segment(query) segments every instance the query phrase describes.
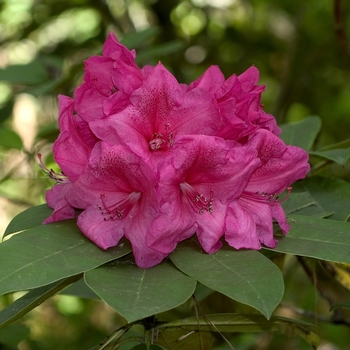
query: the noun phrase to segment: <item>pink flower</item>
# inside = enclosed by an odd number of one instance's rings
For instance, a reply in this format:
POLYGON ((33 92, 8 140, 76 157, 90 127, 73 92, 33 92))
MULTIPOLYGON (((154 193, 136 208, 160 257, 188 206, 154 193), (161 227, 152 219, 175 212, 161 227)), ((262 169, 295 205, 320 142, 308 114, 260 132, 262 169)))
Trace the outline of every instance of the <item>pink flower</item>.
POLYGON ((222 123, 213 97, 203 89, 196 89, 186 92, 171 74, 159 63, 156 67, 147 69, 147 73, 140 88, 136 89, 130 96, 131 103, 123 110, 104 119, 103 124, 98 120, 90 123, 92 130, 99 138, 111 143, 119 143, 126 144, 131 150, 151 164, 156 165, 158 161, 166 157, 174 144, 177 135, 188 135, 195 134, 214 135, 222 123))
POLYGON ((139 69, 135 62, 135 52, 129 50, 119 43, 114 34, 110 34, 103 47, 103 55, 90 57, 85 63, 84 82, 75 90, 74 99, 59 95, 59 116, 60 134, 53 147, 54 158, 62 170, 62 175, 43 167, 48 175, 58 183, 46 195, 47 204, 55 209, 45 223, 71 218, 79 214, 77 224, 86 237, 103 249, 117 245, 123 236, 131 242, 136 263, 139 267, 146 268, 158 264, 175 249, 178 243, 196 234, 201 245, 206 252, 213 253, 221 247, 224 238, 233 248, 260 249, 262 245, 273 247, 277 244, 273 236, 273 220, 276 220, 285 234, 289 229, 285 214, 277 197, 295 181, 304 177, 309 169, 307 153, 298 147, 286 146, 278 136, 280 131, 274 118, 263 111, 260 101, 264 86, 257 85, 260 72, 253 66, 239 76, 233 75, 226 80, 217 66, 212 66, 198 79, 188 86, 180 83, 161 63, 139 69))
POLYGON ((160 181, 158 191, 158 195, 161 199, 160 215, 153 222, 147 234, 146 242, 151 248, 168 254, 175 249, 177 243, 192 236, 196 231, 199 240, 205 251, 212 253, 221 247, 220 238, 225 234, 225 218, 228 203, 238 198, 243 191, 251 174, 261 164, 256 155, 256 151, 250 148, 239 146, 230 148, 224 140, 215 137, 195 135, 178 137, 171 157, 168 157, 160 170, 160 181))
POLYGON ((84 82, 75 91, 75 108, 78 113, 84 120, 89 121, 102 118, 103 116, 120 111, 129 103, 128 98, 129 94, 141 85, 142 77, 141 71, 134 61, 136 55, 134 51, 129 51, 126 47, 119 43, 114 34, 110 33, 103 47, 103 56, 94 56, 85 61, 85 67, 84 82))
POLYGON ((275 247, 277 242, 273 236, 273 219, 276 219, 283 232, 287 233, 289 230, 285 214, 278 200, 278 195, 284 191, 294 182, 305 177, 309 170, 308 155, 306 151, 294 146, 286 146, 281 139, 266 130, 260 129, 254 134, 247 144, 258 151, 258 156, 261 161, 261 166, 254 171, 244 191, 237 201, 230 203, 226 220, 226 230, 225 239, 232 246, 237 249, 243 248, 256 249, 260 249, 262 244, 269 247, 275 247))
POLYGON ((82 174, 65 196, 68 203, 76 208, 85 210, 78 216, 78 226, 85 235, 104 250, 116 245, 124 235, 132 244, 135 260, 139 267, 149 267, 159 263, 166 255, 148 248, 145 243, 146 232, 152 221, 158 215, 159 207, 159 200, 155 191, 156 177, 144 161, 125 147, 120 145, 110 145, 104 142, 98 142, 92 151, 87 165, 82 174))
POLYGON ((232 75, 226 81, 220 69, 216 66, 211 66, 198 80, 189 85, 189 89, 197 88, 201 88, 213 94, 218 106, 223 122, 220 129, 215 134, 225 139, 235 140, 239 140, 252 133, 256 130, 262 128, 269 130, 276 135, 280 135, 280 131, 273 116, 264 112, 260 105, 261 94, 266 87, 257 85, 259 78, 259 71, 253 66, 239 76, 232 75))

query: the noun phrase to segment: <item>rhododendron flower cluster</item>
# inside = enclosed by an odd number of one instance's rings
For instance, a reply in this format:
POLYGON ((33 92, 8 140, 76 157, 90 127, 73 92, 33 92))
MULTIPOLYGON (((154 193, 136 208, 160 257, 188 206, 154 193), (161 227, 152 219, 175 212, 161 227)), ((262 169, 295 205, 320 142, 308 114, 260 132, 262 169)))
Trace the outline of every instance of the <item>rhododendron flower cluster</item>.
POLYGON ((297 147, 287 146, 279 137, 280 131, 273 116, 263 111, 260 101, 264 86, 257 85, 260 72, 253 66, 239 76, 233 75, 226 80, 217 66, 212 66, 198 79, 189 85, 182 84, 161 64, 139 68, 135 62, 135 53, 119 43, 112 32, 104 44, 102 56, 93 56, 85 62, 84 82, 75 90, 74 99, 59 95, 59 120, 60 134, 53 147, 54 158, 62 171, 62 175, 48 170, 49 176, 58 182, 46 194, 47 204, 55 210, 45 223, 77 217, 77 224, 86 237, 103 249, 116 246, 123 236, 131 242, 136 263, 139 267, 146 268, 158 264, 174 250, 179 242, 196 235, 204 251, 211 254, 219 249, 225 241, 234 248, 259 249, 263 246, 274 247, 277 243, 273 235, 273 221, 277 222, 284 233, 288 232, 289 226, 278 198, 294 181, 305 177, 309 169, 307 152, 297 147))

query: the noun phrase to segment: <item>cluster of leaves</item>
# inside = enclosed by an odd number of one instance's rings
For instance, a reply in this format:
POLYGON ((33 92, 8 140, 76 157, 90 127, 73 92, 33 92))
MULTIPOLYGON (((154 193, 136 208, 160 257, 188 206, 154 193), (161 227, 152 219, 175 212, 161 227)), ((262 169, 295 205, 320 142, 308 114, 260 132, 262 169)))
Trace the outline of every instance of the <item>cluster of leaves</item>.
MULTIPOLYGON (((290 232, 285 238, 276 230, 280 242, 275 249, 256 251, 235 250, 227 246, 212 255, 203 253, 194 239, 181 243, 165 262, 150 269, 139 269, 132 261, 130 245, 125 241, 105 252, 101 250, 83 236, 76 225, 75 220, 68 220, 42 226, 42 221, 51 213, 51 209, 44 205, 33 207, 16 216, 6 229, 5 236, 17 233, 0 245, 0 261, 2 270, 0 294, 4 294, 16 291, 29 290, 26 294, 0 312, 0 328, 5 327, 17 320, 41 303, 81 279, 85 280, 82 289, 89 288, 125 319, 118 330, 95 349, 116 349, 130 341, 137 342, 148 348, 175 349, 199 348, 210 349, 213 342, 212 333, 226 334, 235 333, 271 331, 292 332, 299 335, 315 349, 321 343, 320 331, 313 323, 272 315, 281 302, 284 294, 284 279, 281 271, 273 261, 273 257, 278 253, 284 257, 288 254, 324 261, 335 277, 348 288, 349 273, 345 264, 350 264, 349 225, 346 221, 350 213, 349 199, 350 185, 344 180, 311 176, 299 182, 285 206, 291 226, 290 232), (196 304, 215 292, 224 295, 237 302, 247 305, 257 311, 248 314, 236 313, 206 313, 200 316, 196 304), (186 303, 193 296, 187 317, 176 319, 163 318, 164 313, 186 303), (143 336, 128 336, 128 330, 140 324, 144 326, 145 332, 143 336), (335 188, 341 189, 341 193, 335 192, 335 188)), ((284 141, 305 147, 315 157, 313 169, 317 169, 320 162, 345 162, 349 156, 349 150, 344 148, 311 151, 313 143, 319 131, 320 121, 317 117, 310 117, 302 122, 283 125, 284 141)), ((340 304, 330 304, 332 311, 350 307, 350 300, 343 300, 340 304)), ((350 320, 343 318, 343 322, 348 324, 350 320)))

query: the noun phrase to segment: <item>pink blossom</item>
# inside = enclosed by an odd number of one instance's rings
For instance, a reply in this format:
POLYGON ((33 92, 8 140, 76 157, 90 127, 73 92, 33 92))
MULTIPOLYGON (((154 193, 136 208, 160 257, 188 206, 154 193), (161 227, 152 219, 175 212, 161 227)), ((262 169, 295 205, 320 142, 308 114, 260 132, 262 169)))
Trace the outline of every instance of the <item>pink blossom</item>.
POLYGON ((127 105, 129 94, 141 85, 142 77, 141 71, 134 62, 135 56, 135 51, 129 51, 126 47, 119 43, 114 34, 110 33, 103 47, 103 56, 93 56, 85 61, 85 67, 84 82, 75 91, 75 108, 78 113, 84 120, 89 121, 102 118, 103 116, 120 111, 127 105))
POLYGON ((76 208, 85 210, 78 216, 78 226, 87 237, 104 250, 116 245, 124 235, 132 244, 135 259, 139 267, 149 267, 159 263, 166 255, 152 250, 145 245, 145 234, 153 219, 158 215, 159 201, 155 191, 156 178, 152 171, 140 158, 125 147, 120 145, 110 145, 104 142, 98 142, 92 151, 87 165, 80 177, 65 196, 68 203, 76 208))
POLYGON ((221 121, 216 104, 211 94, 200 88, 195 88, 186 92, 170 72, 169 73, 160 62, 156 67, 147 69, 147 73, 141 87, 135 90, 130 96, 131 104, 118 113, 105 118, 103 124, 97 120, 90 123, 92 130, 99 138, 111 143, 122 143, 127 145, 131 150, 151 164, 157 164, 158 160, 164 158, 172 148, 176 135, 188 135, 195 134, 214 135, 221 125, 221 121))
POLYGON ((259 72, 256 67, 252 66, 239 76, 232 75, 226 81, 220 69, 216 66, 211 66, 206 71, 199 79, 189 85, 189 89, 197 88, 201 88, 213 94, 218 106, 223 121, 221 127, 216 134, 224 139, 239 140, 252 133, 259 128, 263 128, 269 130, 276 135, 280 135, 280 131, 273 116, 263 111, 260 104, 261 94, 264 90, 265 86, 256 85, 259 79, 259 72))
POLYGON ((166 253, 173 251, 177 243, 192 236, 196 231, 199 240, 204 250, 210 253, 215 251, 221 247, 220 238, 224 235, 227 204, 240 196, 244 189, 250 176, 260 163, 256 156, 256 151, 250 148, 241 146, 229 147, 225 141, 219 138, 207 136, 194 135, 178 137, 171 156, 167 158, 160 171, 160 181, 158 191, 158 195, 161 199, 160 215, 153 222, 148 232, 146 241, 149 246, 159 251, 166 253))
POLYGON ((243 193, 236 202, 230 203, 226 220, 226 232, 225 239, 232 246, 238 249, 242 248, 257 249, 261 248, 260 242, 269 247, 275 247, 277 242, 273 236, 273 219, 276 219, 283 232, 287 233, 289 230, 285 214, 278 200, 278 195, 284 191, 294 182, 305 177, 309 170, 308 157, 308 153, 298 147, 285 145, 282 140, 267 130, 261 129, 254 134, 247 144, 258 151, 258 156, 261 161, 261 166, 254 171, 243 193))
POLYGON ((46 193, 47 204, 55 210, 46 223, 78 216, 77 223, 84 235, 104 250, 117 245, 123 236, 131 242, 136 263, 139 267, 146 268, 158 264, 175 249, 178 243, 196 234, 205 252, 212 253, 221 247, 224 239, 234 248, 259 249, 263 246, 273 247, 277 244, 273 236, 273 220, 277 221, 283 232, 288 233, 289 226, 278 198, 293 182, 304 177, 309 170, 307 153, 298 147, 286 146, 279 137, 280 131, 274 118, 261 108, 261 95, 266 87, 258 85, 259 73, 255 67, 251 67, 239 76, 233 75, 226 79, 217 66, 209 67, 201 77, 189 85, 180 84, 172 74, 160 63, 139 69, 135 62, 136 54, 119 43, 115 35, 111 33, 104 44, 102 56, 93 56, 85 62, 84 82, 75 90, 74 99, 59 95, 59 118, 60 134, 53 147, 54 158, 62 170, 62 175, 43 167, 48 175, 58 183, 46 193))

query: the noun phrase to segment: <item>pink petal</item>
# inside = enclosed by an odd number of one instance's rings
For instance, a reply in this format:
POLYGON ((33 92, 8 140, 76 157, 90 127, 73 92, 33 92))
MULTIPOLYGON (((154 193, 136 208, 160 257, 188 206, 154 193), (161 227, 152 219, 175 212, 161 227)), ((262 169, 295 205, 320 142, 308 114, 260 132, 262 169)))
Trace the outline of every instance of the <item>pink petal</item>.
POLYGON ((287 187, 297 180, 305 177, 310 168, 308 161, 308 156, 307 152, 298 147, 292 146, 286 146, 283 141, 269 131, 260 129, 254 135, 247 144, 258 151, 262 164, 253 174, 247 187, 246 190, 253 193, 258 192, 266 192, 272 194, 283 192, 287 187))
POLYGON ((257 250, 261 248, 258 236, 256 230, 256 224, 253 215, 251 215, 249 211, 245 210, 240 204, 235 201, 231 203, 228 207, 227 214, 225 222, 226 227, 225 234, 225 239, 229 245, 237 249, 241 249, 244 248, 249 249, 253 249, 257 250))

